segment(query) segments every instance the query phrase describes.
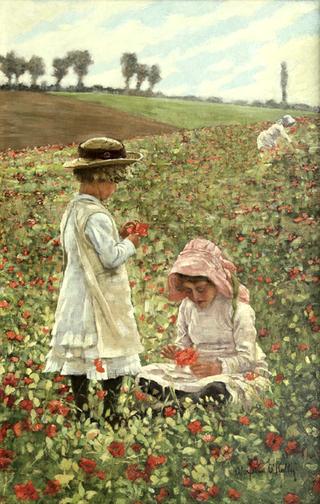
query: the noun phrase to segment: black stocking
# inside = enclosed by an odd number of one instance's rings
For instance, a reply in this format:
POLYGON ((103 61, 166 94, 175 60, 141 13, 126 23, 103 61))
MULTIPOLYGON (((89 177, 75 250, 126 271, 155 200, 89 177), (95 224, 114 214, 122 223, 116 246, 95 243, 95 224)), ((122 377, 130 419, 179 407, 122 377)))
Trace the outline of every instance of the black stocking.
POLYGON ((84 411, 84 405, 88 403, 88 387, 89 381, 85 375, 70 375, 72 389, 74 397, 75 403, 78 409, 77 416, 80 417, 82 412, 84 412, 86 417, 90 416, 88 410, 84 411))
POLYGON ((110 411, 110 417, 116 416, 116 412, 119 394, 123 379, 123 375, 118 377, 102 381, 102 386, 103 390, 107 392, 107 393, 104 399, 103 418, 109 408, 110 411))

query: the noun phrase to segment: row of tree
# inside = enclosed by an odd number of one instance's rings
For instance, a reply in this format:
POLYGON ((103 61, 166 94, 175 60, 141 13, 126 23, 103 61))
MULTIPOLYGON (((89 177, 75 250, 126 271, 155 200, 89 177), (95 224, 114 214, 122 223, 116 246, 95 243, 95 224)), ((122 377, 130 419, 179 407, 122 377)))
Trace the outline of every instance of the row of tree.
MULTIPOLYGON (((0 56, 0 70, 7 77, 9 86, 11 87, 13 77, 15 77, 15 85, 18 86, 20 77, 27 72, 31 75, 31 85, 36 86, 39 78, 45 74, 45 65, 43 60, 41 57, 33 55, 28 62, 24 57, 17 56, 14 51, 10 51, 4 56, 0 56)), ((88 72, 88 68, 93 62, 91 56, 87 50, 82 51, 78 50, 69 51, 64 58, 55 58, 52 63, 53 69, 53 75, 56 79, 56 86, 60 87, 61 80, 66 76, 71 67, 77 75, 78 79, 77 88, 83 88, 83 78, 88 72)))
MULTIPOLYGON (((15 78, 15 86, 18 87, 20 77, 27 72, 31 75, 31 86, 37 86, 38 79, 45 74, 45 64, 41 57, 33 55, 28 62, 25 58, 16 55, 14 51, 10 51, 4 56, 0 56, 0 70, 7 77, 9 88, 13 83, 13 78, 15 78)), ((89 65, 93 64, 93 60, 90 54, 87 50, 74 50, 68 52, 65 57, 59 58, 54 58, 52 63, 53 71, 52 75, 56 80, 55 87, 60 88, 62 79, 66 76, 71 67, 78 78, 77 89, 81 89, 84 87, 83 80, 88 73, 89 65)), ((121 60, 121 67, 123 75, 125 79, 125 86, 126 90, 130 90, 130 81, 135 74, 136 78, 136 91, 140 91, 143 82, 147 80, 149 84, 149 92, 152 92, 153 88, 161 79, 159 66, 155 64, 149 67, 148 65, 139 63, 135 53, 123 53, 121 60)))
POLYGON ((122 73, 124 77, 125 81, 125 86, 126 90, 130 90, 130 81, 132 77, 136 76, 136 90, 140 91, 142 85, 145 80, 148 80, 149 86, 149 92, 152 92, 155 85, 161 80, 160 69, 159 65, 155 64, 151 66, 145 64, 139 63, 137 57, 135 53, 123 53, 120 60, 122 73))

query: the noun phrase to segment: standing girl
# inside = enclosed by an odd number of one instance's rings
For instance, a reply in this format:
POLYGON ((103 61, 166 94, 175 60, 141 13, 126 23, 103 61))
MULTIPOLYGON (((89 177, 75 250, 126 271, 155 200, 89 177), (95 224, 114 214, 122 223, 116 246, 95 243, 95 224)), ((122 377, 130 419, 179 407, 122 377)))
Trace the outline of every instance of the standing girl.
POLYGON ((112 216, 102 203, 110 197, 116 189, 118 182, 125 180, 129 166, 143 158, 139 153, 127 152, 122 142, 112 138, 99 137, 90 139, 80 144, 78 148, 79 157, 73 161, 65 163, 65 167, 72 170, 80 185, 79 194, 69 203, 61 222, 61 238, 64 260, 64 274, 58 302, 52 334, 51 349, 47 357, 45 372, 59 372, 70 377, 79 418, 84 410, 87 417, 88 385, 90 379, 99 380, 106 393, 104 401, 104 414, 109 410, 114 415, 118 396, 123 377, 127 375, 136 375, 141 369, 138 353, 143 350, 138 333, 131 300, 131 295, 125 263, 134 254, 140 238, 135 234, 128 235, 125 225, 121 231, 121 240, 112 216))

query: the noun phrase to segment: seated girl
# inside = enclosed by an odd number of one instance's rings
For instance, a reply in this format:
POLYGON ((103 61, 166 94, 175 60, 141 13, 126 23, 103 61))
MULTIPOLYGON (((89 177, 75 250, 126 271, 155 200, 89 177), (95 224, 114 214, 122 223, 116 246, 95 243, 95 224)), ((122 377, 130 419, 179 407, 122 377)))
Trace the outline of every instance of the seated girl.
POLYGON ((265 355, 256 342, 255 316, 254 311, 249 304, 249 292, 237 279, 234 273, 236 269, 233 263, 225 259, 220 250, 213 242, 200 238, 190 241, 179 255, 169 275, 168 283, 170 300, 181 301, 177 322, 177 338, 174 344, 169 344, 162 349, 161 355, 174 362, 170 363, 155 363, 143 367, 136 380, 146 392, 157 395, 161 394, 162 400, 173 389, 177 398, 188 396, 197 401, 201 398, 210 397, 222 403, 228 400, 245 405, 249 405, 258 398, 261 392, 269 388, 268 371, 265 355))

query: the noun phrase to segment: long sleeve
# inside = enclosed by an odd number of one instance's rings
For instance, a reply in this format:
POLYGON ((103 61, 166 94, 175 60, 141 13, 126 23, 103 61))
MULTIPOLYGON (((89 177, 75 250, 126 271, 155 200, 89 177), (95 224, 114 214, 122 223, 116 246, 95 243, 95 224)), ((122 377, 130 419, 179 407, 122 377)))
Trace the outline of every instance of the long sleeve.
POLYGON ((282 125, 281 130, 281 135, 284 139, 290 143, 291 143, 291 139, 290 138, 287 134, 284 127, 282 125))
POLYGON ((99 256, 102 263, 106 268, 116 268, 123 264, 131 256, 135 254, 135 248, 132 242, 127 239, 117 242, 112 237, 112 223, 108 216, 102 213, 95 213, 89 217, 86 226, 85 233, 88 239, 90 240, 99 256))
POLYGON ((222 374, 242 373, 251 370, 255 367, 256 359, 256 340, 255 317, 254 311, 250 306, 243 303, 239 303, 237 309, 234 320, 233 336, 235 344, 235 350, 237 355, 228 357, 219 357, 218 359, 222 366, 222 374))
POLYGON ((193 345, 192 341, 188 334, 188 326, 186 318, 186 305, 184 301, 182 301, 181 305, 180 305, 178 314, 177 323, 177 336, 175 342, 176 345, 183 348, 190 347, 193 345))

